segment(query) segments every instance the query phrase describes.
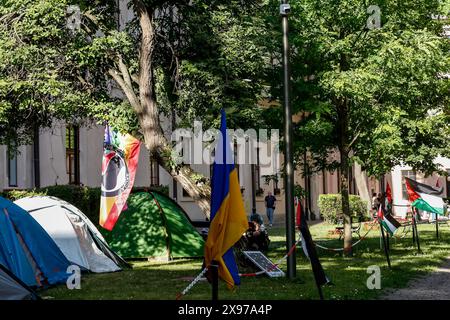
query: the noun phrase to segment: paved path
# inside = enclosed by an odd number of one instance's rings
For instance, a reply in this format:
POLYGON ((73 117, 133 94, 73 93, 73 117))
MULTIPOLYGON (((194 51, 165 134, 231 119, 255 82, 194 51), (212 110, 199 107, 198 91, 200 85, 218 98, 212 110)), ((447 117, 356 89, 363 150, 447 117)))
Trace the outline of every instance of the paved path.
POLYGON ((410 281, 409 285, 405 288, 392 291, 381 298, 381 299, 392 300, 450 300, 450 257, 448 257, 446 261, 442 266, 426 276, 410 281))

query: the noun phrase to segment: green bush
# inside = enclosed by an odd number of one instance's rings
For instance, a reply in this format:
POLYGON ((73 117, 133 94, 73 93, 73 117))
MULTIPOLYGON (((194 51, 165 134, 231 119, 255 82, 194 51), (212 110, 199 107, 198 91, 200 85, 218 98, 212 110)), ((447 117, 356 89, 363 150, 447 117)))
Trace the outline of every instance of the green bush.
MULTIPOLYGON (((340 216, 342 216, 342 199, 340 194, 323 194, 319 196, 318 205, 320 212, 324 218, 324 220, 330 223, 337 223, 340 216)), ((364 218, 368 215, 367 206, 367 201, 362 200, 359 196, 355 195, 349 195, 350 205, 351 216, 359 220, 364 218)))

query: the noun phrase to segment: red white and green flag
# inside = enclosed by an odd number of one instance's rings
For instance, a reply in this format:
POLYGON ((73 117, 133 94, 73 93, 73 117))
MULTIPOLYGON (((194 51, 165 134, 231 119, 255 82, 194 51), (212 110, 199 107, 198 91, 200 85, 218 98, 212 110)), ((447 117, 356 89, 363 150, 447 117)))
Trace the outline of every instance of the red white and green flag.
POLYGON ((382 207, 380 204, 377 215, 379 222, 384 229, 392 236, 395 232, 401 225, 391 214, 385 215, 383 211, 382 207))
POLYGON ((442 194, 443 188, 438 188, 423 184, 409 178, 405 177, 405 182, 407 190, 408 196, 412 206, 420 210, 441 215, 445 214, 444 213, 444 202, 441 196, 442 194))

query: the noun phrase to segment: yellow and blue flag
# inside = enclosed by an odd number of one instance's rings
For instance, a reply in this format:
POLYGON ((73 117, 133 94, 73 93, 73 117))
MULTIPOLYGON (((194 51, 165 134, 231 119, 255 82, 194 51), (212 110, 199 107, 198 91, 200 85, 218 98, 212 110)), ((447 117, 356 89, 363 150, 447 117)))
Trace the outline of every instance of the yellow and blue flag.
POLYGON ((230 139, 227 133, 226 120, 226 116, 224 110, 221 111, 221 121, 220 134, 215 151, 215 160, 213 166, 213 172, 211 184, 212 191, 211 200, 211 211, 210 218, 211 222, 208 237, 205 246, 205 260, 206 266, 209 266, 213 260, 217 261, 219 265, 219 277, 226 282, 228 288, 231 289, 236 285, 240 285, 240 279, 232 248, 235 243, 241 238, 243 234, 248 228, 248 222, 240 189, 237 171, 234 161, 234 155, 231 148, 230 139))

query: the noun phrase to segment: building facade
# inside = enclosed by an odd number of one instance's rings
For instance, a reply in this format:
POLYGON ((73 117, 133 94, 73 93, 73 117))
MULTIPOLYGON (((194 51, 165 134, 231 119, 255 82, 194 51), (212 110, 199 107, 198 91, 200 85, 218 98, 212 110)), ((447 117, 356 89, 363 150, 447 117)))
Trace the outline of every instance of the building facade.
MULTIPOLYGON (((48 129, 42 129, 39 134, 38 153, 34 145, 20 146, 17 154, 10 158, 6 146, 0 146, 0 191, 11 189, 26 189, 56 185, 76 184, 91 187, 99 187, 101 183, 101 167, 104 127, 99 126, 82 127, 78 128, 59 123, 48 129)), ((269 191, 275 194, 277 201, 275 213, 275 223, 284 223, 285 206, 283 180, 267 182, 258 164, 253 166, 249 164, 238 164, 238 170, 240 183, 246 210, 250 214, 253 206, 251 194, 256 193, 256 211, 265 217, 265 209, 264 198, 269 191), (252 181, 252 170, 254 170, 254 185, 252 181)), ((135 183, 135 187, 165 186, 169 187, 169 194, 186 210, 193 220, 204 220, 205 216, 200 209, 178 183, 174 189, 174 183, 172 177, 164 170, 154 162, 150 161, 148 150, 142 145, 135 183)), ((426 177, 419 172, 414 172, 410 167, 398 166, 384 177, 385 182, 389 183, 392 189, 395 214, 404 216, 408 208, 408 201, 403 178, 406 176, 433 186, 438 185, 444 187, 444 195, 450 198, 450 178, 435 175, 426 177)), ((309 197, 304 201, 304 206, 318 218, 320 213, 317 204, 317 200, 321 194, 335 194, 340 192, 338 180, 339 173, 325 171, 305 178, 298 171, 295 176, 295 183, 308 190, 309 197)), ((368 194, 382 192, 380 182, 374 178, 364 176, 368 194)), ((192 165, 193 169, 206 177, 211 178, 211 165, 192 165)), ((350 171, 350 194, 359 194, 354 167, 350 171)), ((444 158, 439 158, 434 161, 450 174, 450 159, 444 158)))

